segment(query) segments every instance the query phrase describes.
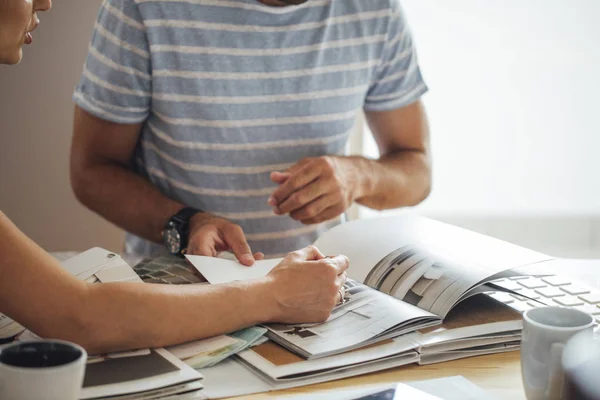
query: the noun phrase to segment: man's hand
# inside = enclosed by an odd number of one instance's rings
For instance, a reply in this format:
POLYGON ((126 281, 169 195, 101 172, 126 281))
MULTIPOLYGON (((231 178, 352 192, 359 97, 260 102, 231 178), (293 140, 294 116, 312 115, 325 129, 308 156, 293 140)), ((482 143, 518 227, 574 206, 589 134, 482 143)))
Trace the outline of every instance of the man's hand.
POLYGON ((301 250, 290 253, 264 278, 269 282, 268 289, 275 302, 275 311, 270 322, 289 323, 313 323, 325 321, 329 316, 333 308, 341 301, 339 291, 346 281, 346 270, 349 264, 348 258, 342 255, 331 257, 324 257, 317 248, 312 245, 301 250))
POLYGON ((357 164, 361 162, 361 158, 349 157, 325 156, 314 158, 305 158, 294 165, 284 172, 272 172, 271 179, 280 186, 273 193, 268 203, 274 208, 274 212, 281 215, 289 213, 292 218, 306 224, 315 224, 335 218, 347 210, 355 200, 361 197, 362 191, 364 171, 357 164))
POLYGON ((189 241, 187 250, 187 254, 217 257, 220 252, 227 251, 232 251, 241 264, 252 266, 255 260, 259 260, 264 258, 263 254, 258 252, 253 255, 241 227, 228 220, 209 213, 202 212, 195 215, 190 221, 190 228, 189 241))

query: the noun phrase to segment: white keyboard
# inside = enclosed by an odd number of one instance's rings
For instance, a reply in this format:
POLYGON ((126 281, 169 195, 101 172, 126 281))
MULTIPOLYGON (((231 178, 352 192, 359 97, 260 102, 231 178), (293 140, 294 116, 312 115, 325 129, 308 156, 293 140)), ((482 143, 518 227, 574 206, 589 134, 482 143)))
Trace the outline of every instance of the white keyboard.
POLYGON ((521 313, 532 308, 548 306, 556 306, 576 309, 592 315, 600 325, 600 290, 575 283, 567 277, 558 275, 540 277, 528 276, 517 276, 489 282, 489 286, 501 288, 507 290, 487 293, 487 295, 498 301, 507 305, 521 313))

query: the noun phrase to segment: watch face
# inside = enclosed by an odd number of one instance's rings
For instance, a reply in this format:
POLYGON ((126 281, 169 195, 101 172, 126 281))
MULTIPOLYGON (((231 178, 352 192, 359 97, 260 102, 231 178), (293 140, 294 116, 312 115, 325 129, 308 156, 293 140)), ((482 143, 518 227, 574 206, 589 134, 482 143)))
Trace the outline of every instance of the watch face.
POLYGON ((163 235, 163 241, 170 253, 174 255, 179 253, 181 249, 181 239, 180 235, 174 227, 170 226, 164 230, 163 235))

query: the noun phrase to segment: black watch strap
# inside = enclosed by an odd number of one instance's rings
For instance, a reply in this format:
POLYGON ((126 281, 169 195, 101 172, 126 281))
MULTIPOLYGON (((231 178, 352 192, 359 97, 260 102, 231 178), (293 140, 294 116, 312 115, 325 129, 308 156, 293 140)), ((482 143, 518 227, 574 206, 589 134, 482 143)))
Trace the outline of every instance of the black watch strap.
POLYGON ((200 212, 201 212, 201 210, 191 207, 185 207, 177 213, 171 217, 170 221, 173 221, 178 223, 181 224, 189 225, 189 222, 192 217, 196 214, 200 212))
POLYGON ((198 213, 203 211, 196 208, 190 207, 185 207, 178 212, 170 218, 165 228, 166 229, 175 229, 179 235, 180 239, 180 243, 179 250, 176 255, 183 256, 183 252, 187 247, 189 239, 189 231, 190 221, 193 216, 198 213))

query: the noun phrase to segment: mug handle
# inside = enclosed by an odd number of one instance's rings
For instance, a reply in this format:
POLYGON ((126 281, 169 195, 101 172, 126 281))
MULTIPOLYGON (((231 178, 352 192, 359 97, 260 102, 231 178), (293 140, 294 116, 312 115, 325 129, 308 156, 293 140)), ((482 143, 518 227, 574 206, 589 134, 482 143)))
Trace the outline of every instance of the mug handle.
POLYGON ((566 344, 560 343, 553 343, 550 349, 550 358, 549 383, 546 396, 549 399, 562 399, 564 380, 564 374, 562 368, 562 354, 566 344))

